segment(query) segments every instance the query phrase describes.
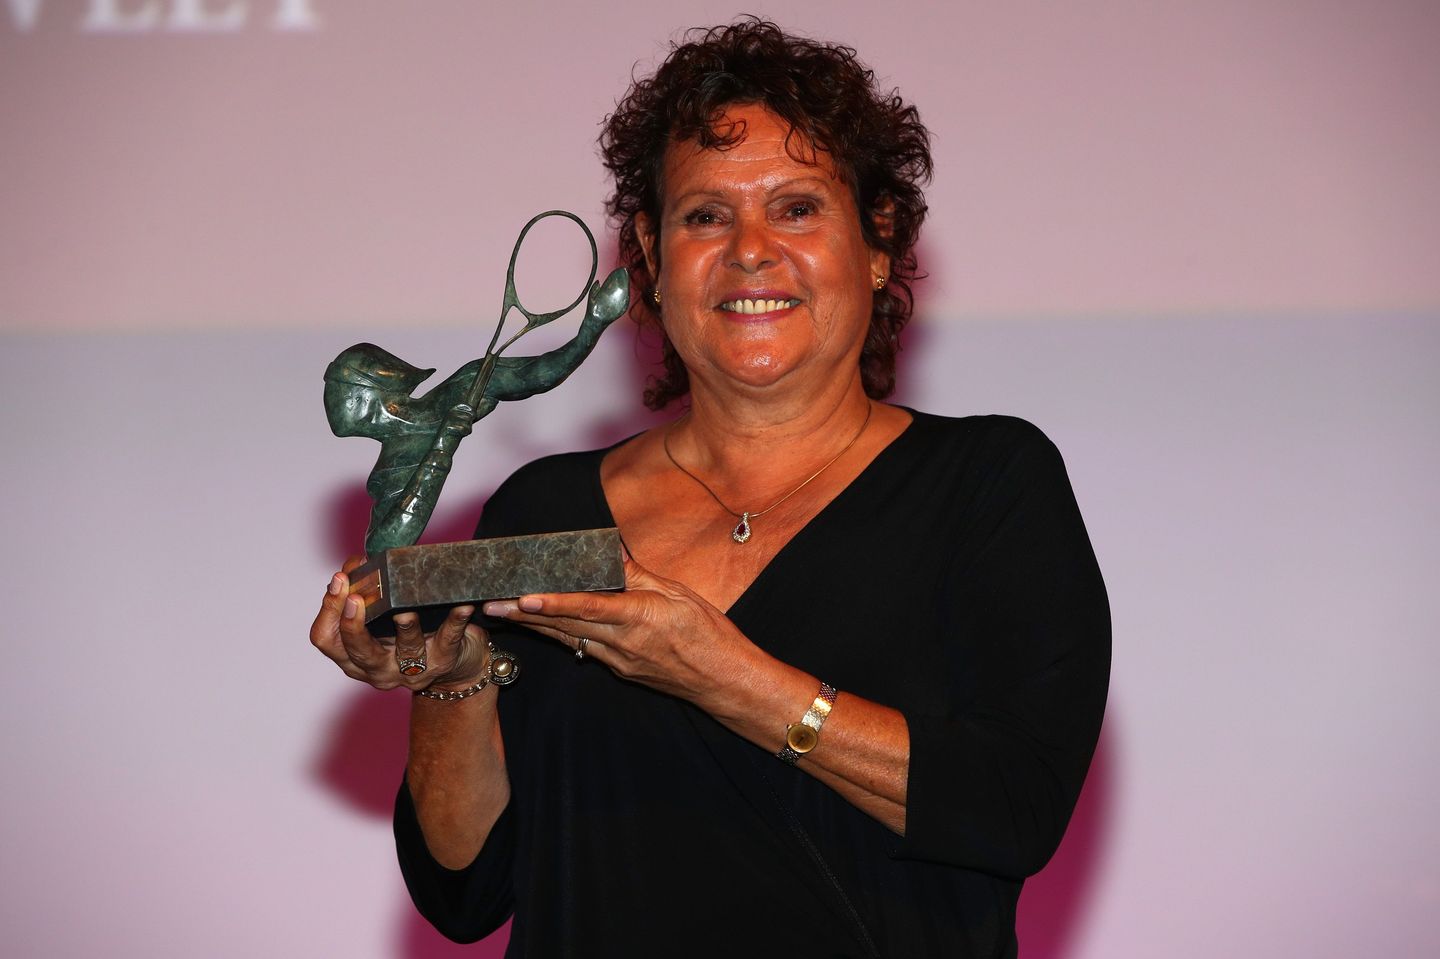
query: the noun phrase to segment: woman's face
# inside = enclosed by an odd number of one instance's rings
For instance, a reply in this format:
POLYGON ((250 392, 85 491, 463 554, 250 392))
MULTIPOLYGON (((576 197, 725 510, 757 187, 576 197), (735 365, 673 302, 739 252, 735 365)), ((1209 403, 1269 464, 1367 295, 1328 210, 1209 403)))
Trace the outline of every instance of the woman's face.
POLYGON ((858 359, 870 319, 875 279, 888 275, 889 258, 866 245, 852 193, 823 151, 812 165, 792 158, 785 148, 789 125, 760 105, 732 105, 721 122, 744 122, 745 138, 727 150, 700 149, 692 142, 673 144, 665 154, 662 208, 658 229, 641 214, 636 227, 653 274, 658 252, 662 319, 668 336, 696 383, 760 388, 782 383, 812 390, 846 376, 858 377, 858 359))

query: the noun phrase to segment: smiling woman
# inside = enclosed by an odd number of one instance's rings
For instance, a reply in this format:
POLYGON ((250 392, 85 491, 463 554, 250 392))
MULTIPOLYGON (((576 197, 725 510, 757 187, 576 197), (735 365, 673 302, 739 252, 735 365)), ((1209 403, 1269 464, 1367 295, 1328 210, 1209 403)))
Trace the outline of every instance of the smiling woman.
POLYGON ((473 941, 515 915, 508 955, 1015 956, 1015 909, 1022 882, 1056 849, 1084 778, 1103 712, 1109 661, 1109 616, 1103 585, 1058 452, 1033 426, 1007 417, 942 418, 887 405, 924 203, 918 186, 931 169, 926 134, 913 107, 879 89, 851 49, 788 36, 771 23, 749 20, 696 34, 621 101, 602 138, 623 257, 640 287, 636 313, 664 334, 665 373, 646 394, 653 408, 689 394, 682 417, 609 449, 550 457, 523 468, 488 501, 477 535, 498 536, 617 525, 630 552, 623 593, 531 595, 485 605, 489 631, 463 606, 428 636, 412 617, 398 616, 393 650, 371 638, 344 570, 334 576, 310 640, 354 679, 415 691, 409 762, 394 820, 402 868, 417 907, 451 938, 473 941), (525 681, 496 692, 490 632, 525 661, 525 681))
POLYGON ((731 130, 738 141, 725 152, 704 148, 692 141, 666 151, 663 174, 665 200, 657 219, 638 213, 636 228, 665 318, 665 335, 692 380, 729 379, 772 392, 771 403, 781 398, 777 386, 807 401, 831 391, 853 391, 859 378, 859 358, 869 326, 872 294, 888 280, 890 256, 866 244, 852 193, 827 155, 802 142, 804 160, 792 156, 792 127, 763 105, 735 104, 716 117, 716 126, 731 130))
MULTIPOLYGON (((918 273, 913 252, 927 209, 922 187, 932 172, 928 132, 914 106, 877 86, 874 75, 849 48, 786 35, 773 28, 719 27, 706 34, 712 42, 679 44, 654 75, 637 80, 608 121, 601 138, 602 156, 617 185, 607 207, 617 223, 621 258, 634 276, 653 288, 659 264, 646 254, 639 227, 656 221, 668 192, 672 142, 723 155, 747 137, 746 125, 726 119, 727 108, 761 107, 785 126, 784 152, 816 178, 839 177, 850 194, 865 244, 890 257, 889 285, 876 291, 861 366, 867 396, 883 400, 894 389, 894 358, 900 332, 911 315, 910 283, 918 273)), ((664 373, 646 393, 646 404, 657 410, 688 391, 688 373, 661 329, 664 373)), ((638 318, 658 322, 653 300, 635 304, 638 318)))

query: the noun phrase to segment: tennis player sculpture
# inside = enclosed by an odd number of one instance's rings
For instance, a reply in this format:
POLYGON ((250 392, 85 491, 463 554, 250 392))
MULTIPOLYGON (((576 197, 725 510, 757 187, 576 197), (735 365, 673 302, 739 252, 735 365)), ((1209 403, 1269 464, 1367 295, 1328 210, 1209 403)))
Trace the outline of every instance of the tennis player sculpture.
POLYGON ((365 485, 373 506, 364 546, 369 562, 351 576, 357 585, 368 568, 374 575, 373 594, 367 597, 367 621, 390 610, 508 597, 541 588, 617 588, 618 537, 555 539, 548 537, 516 537, 514 544, 496 540, 414 548, 429 521, 461 440, 502 401, 519 400, 558 387, 590 354, 604 330, 629 309, 628 271, 616 268, 601 284, 595 282, 599 256, 593 235, 579 218, 565 211, 549 211, 532 218, 521 231, 511 255, 501 313, 485 355, 468 363, 421 397, 411 395, 436 370, 417 368, 378 346, 363 342, 341 352, 326 369, 324 400, 329 425, 336 436, 362 435, 379 441, 382 449, 365 485), (533 225, 550 216, 566 217, 580 226, 591 246, 592 267, 579 296, 565 308, 540 315, 520 304, 513 275, 520 248, 533 225), (508 357, 501 354, 525 334, 572 311, 584 299, 587 311, 574 338, 558 348, 536 356, 508 357), (522 328, 501 343, 505 321, 513 308, 527 320, 522 328), (605 571, 573 577, 598 548, 605 571), (478 565, 491 567, 491 583, 461 583, 478 565))

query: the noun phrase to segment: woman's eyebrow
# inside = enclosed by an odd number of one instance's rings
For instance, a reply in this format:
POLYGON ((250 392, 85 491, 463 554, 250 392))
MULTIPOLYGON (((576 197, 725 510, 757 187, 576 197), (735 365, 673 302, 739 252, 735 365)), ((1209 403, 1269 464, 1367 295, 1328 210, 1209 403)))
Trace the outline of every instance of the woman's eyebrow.
MULTIPOLYGON (((834 181, 820 176, 805 175, 785 179, 771 186, 766 186, 763 192, 767 195, 779 194, 798 189, 818 189, 823 192, 831 188, 834 181)), ((724 200, 734 192, 722 186, 708 186, 688 190, 667 199, 667 203, 679 206, 701 199, 724 200)))

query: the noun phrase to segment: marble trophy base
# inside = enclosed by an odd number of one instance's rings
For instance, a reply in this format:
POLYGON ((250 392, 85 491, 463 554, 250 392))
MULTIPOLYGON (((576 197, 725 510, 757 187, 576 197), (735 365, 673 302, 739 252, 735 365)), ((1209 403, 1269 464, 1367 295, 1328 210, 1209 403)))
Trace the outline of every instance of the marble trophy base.
POLYGON ((366 600, 366 622, 371 633, 378 638, 394 637, 393 614, 402 611, 417 611, 426 632, 437 628, 453 606, 515 597, 529 593, 609 590, 624 588, 624 572, 618 529, 599 529, 392 548, 351 572, 352 590, 366 600))

